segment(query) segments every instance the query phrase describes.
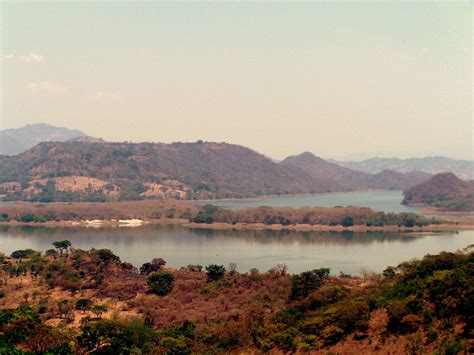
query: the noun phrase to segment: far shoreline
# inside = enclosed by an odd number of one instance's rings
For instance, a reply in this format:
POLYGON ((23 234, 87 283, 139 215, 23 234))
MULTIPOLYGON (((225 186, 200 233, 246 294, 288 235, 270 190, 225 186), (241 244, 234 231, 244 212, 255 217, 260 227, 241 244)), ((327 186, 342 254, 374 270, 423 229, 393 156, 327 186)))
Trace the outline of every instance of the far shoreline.
POLYGON ((376 189, 360 189, 362 190, 338 191, 325 192, 303 193, 290 194, 270 195, 262 195, 255 197, 237 197, 214 199, 208 199, 186 200, 192 203, 200 203, 210 202, 211 205, 213 201, 214 202, 227 202, 250 201, 256 201, 256 200, 273 198, 282 197, 301 197, 308 196, 325 195, 329 195, 350 194, 364 192, 369 192, 400 191, 404 190, 398 190, 376 189))

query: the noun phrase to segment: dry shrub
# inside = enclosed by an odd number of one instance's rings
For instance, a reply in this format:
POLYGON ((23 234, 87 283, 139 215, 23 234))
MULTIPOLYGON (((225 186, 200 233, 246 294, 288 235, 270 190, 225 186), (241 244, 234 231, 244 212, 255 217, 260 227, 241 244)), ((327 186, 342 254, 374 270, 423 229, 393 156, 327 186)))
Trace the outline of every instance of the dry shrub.
POLYGON ((389 321, 389 315, 386 308, 375 309, 370 315, 369 326, 369 334, 372 336, 379 336, 386 332, 388 323, 389 321))
POLYGON ((401 323, 405 328, 406 329, 410 331, 414 331, 418 329, 419 327, 423 322, 423 316, 419 316, 414 314, 411 314, 404 316, 401 321, 401 323))
POLYGON ((259 314, 263 312, 256 311, 262 307, 261 300, 262 295, 266 295, 265 302, 270 308, 281 309, 285 306, 285 301, 290 289, 290 276, 283 276, 273 277, 269 275, 261 275, 260 282, 255 282, 250 276, 237 274, 233 276, 226 276, 217 282, 207 283, 205 274, 201 272, 183 271, 171 271, 175 277, 175 285, 173 292, 164 297, 159 297, 152 295, 141 295, 130 301, 131 307, 137 308, 140 313, 144 314, 147 320, 156 327, 177 323, 181 323, 185 320, 189 320, 201 322, 217 322, 229 319, 233 320, 246 318, 249 314, 259 314))
POLYGON ((368 269, 362 269, 361 272, 364 279, 364 280, 373 282, 378 281, 379 281, 382 279, 382 275, 379 274, 375 272, 367 270, 368 269))
POLYGON ((28 338, 25 344, 28 348, 30 350, 35 353, 43 353, 48 350, 67 342, 67 338, 58 331, 54 329, 49 329, 44 326, 38 326, 28 338))
POLYGON ((139 275, 131 273, 127 275, 121 275, 118 277, 108 277, 98 288, 96 293, 98 297, 112 297, 121 301, 133 299, 139 292, 144 292, 146 289, 145 285, 146 283, 145 279, 139 275))

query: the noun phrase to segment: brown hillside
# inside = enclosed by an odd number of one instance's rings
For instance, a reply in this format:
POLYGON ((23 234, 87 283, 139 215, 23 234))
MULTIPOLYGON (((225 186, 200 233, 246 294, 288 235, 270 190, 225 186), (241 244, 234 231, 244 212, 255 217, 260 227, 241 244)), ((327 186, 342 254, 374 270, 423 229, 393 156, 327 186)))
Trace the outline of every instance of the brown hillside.
POLYGON ((54 143, 50 142, 41 144, 15 157, 1 157, 0 181, 30 181, 35 179, 50 178, 61 176, 88 176, 115 184, 119 179, 142 184, 148 183, 170 185, 170 181, 182 185, 177 190, 189 192, 186 198, 233 197, 244 197, 275 194, 323 192, 335 190, 329 186, 319 186, 310 175, 297 167, 277 164, 264 156, 250 149, 241 146, 224 143, 175 143, 171 144, 149 143, 88 143, 76 142, 54 143))
POLYGON ((414 185, 428 178, 429 174, 419 172, 403 173, 392 171, 383 171, 377 174, 370 174, 351 170, 326 161, 309 153, 287 158, 280 164, 246 147, 224 143, 211 143, 207 142, 163 144, 159 143, 128 143, 78 142, 51 142, 41 143, 29 150, 14 157, 0 156, 0 193, 10 200, 24 200, 44 202, 62 201, 67 202, 101 202, 109 200, 131 200, 145 198, 164 198, 193 199, 254 197, 264 195, 271 195, 376 189, 403 189, 414 185), (83 188, 76 182, 80 180, 94 179, 83 188))
POLYGON ((434 176, 429 180, 405 190, 403 203, 408 204, 416 204, 418 203, 422 204, 435 205, 438 203, 443 203, 450 200, 464 198, 474 195, 474 186, 468 182, 462 180, 451 173, 441 173, 434 176))

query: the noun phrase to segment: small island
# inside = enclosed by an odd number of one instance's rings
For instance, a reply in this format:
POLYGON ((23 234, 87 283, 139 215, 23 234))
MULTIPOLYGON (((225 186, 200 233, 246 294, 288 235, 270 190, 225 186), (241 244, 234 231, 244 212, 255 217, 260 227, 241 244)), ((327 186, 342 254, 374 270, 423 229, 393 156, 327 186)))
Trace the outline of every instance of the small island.
POLYGON ((17 203, 0 208, 0 224, 9 225, 31 224, 49 226, 139 226, 143 224, 176 224, 188 228, 255 230, 269 229, 274 230, 317 231, 342 231, 346 230, 363 232, 371 230, 380 231, 433 231, 473 229, 474 225, 470 219, 451 217, 447 219, 423 216, 413 213, 388 213, 376 211, 369 208, 352 206, 327 208, 321 207, 272 207, 266 206, 236 210, 227 210, 210 204, 198 206, 188 201, 170 200, 151 200, 101 203, 86 202, 80 203, 51 203, 45 204, 17 203))

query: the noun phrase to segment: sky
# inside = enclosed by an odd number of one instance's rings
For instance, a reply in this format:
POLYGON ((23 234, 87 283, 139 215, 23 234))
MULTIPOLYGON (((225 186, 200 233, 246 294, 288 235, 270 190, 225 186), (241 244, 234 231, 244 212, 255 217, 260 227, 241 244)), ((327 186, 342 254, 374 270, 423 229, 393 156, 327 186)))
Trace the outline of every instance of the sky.
POLYGON ((472 34, 473 8, 471 2, 288 2, 245 3, 203 2, 3 2, 1 6, 0 130, 41 122, 81 130, 90 135, 112 141, 149 141, 164 142, 205 140, 245 145, 277 160, 307 150, 324 157, 361 159, 376 156, 412 157, 438 155, 464 159, 473 159, 473 123, 472 34))

